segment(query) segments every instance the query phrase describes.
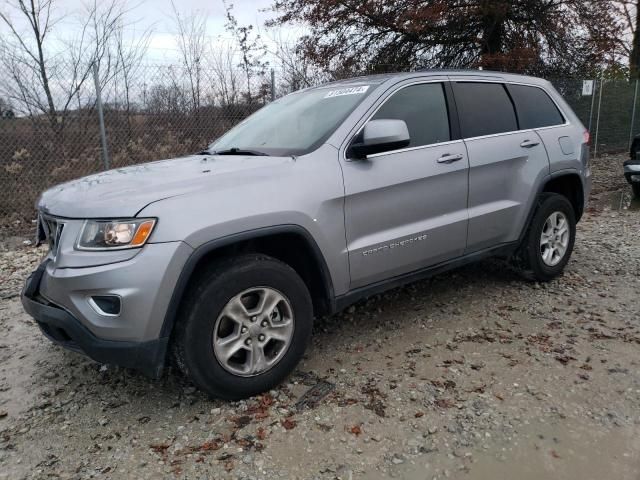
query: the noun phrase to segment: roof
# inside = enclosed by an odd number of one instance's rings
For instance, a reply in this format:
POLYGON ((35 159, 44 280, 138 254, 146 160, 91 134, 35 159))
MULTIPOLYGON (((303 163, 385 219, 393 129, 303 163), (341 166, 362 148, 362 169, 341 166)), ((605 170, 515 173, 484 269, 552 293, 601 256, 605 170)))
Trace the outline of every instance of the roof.
POLYGON ((320 87, 331 86, 343 86, 368 85, 379 85, 389 80, 400 80, 404 78, 410 78, 436 76, 468 76, 478 78, 486 77, 487 78, 516 81, 525 81, 535 83, 540 83, 542 79, 535 77, 505 72, 471 69, 425 69, 416 71, 367 75, 346 79, 338 80, 321 85, 320 87))

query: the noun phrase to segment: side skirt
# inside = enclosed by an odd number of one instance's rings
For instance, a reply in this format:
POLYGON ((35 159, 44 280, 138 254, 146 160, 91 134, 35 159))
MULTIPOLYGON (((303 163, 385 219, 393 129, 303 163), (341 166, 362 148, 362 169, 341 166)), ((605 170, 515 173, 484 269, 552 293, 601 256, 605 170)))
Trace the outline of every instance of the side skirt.
POLYGON ((426 279, 438 274, 490 257, 501 256, 511 256, 518 248, 520 241, 516 241, 476 252, 415 271, 388 279, 353 290, 343 295, 336 297, 335 303, 336 308, 334 313, 340 312, 355 302, 400 286, 426 279))

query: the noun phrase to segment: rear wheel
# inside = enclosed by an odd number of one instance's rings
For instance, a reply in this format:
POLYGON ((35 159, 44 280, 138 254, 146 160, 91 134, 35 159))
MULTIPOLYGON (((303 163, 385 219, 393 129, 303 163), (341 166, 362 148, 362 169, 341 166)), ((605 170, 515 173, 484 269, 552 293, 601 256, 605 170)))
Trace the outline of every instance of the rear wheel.
POLYGON ((225 260, 214 266, 203 276, 185 302, 185 314, 177 327, 174 349, 177 363, 186 375, 203 390, 216 397, 227 399, 245 398, 270 389, 280 383, 295 367, 303 355, 310 338, 313 318, 311 298, 304 282, 291 267, 275 259, 262 255, 248 255, 225 260))
POLYGON ((636 182, 632 183, 632 188, 635 198, 640 199, 640 182, 636 182))
POLYGON ((526 277, 539 281, 549 281, 562 273, 571 256, 575 240, 576 225, 575 216, 572 205, 564 196, 553 193, 545 193, 540 196, 537 208, 527 231, 525 238, 517 256, 522 270, 526 277))

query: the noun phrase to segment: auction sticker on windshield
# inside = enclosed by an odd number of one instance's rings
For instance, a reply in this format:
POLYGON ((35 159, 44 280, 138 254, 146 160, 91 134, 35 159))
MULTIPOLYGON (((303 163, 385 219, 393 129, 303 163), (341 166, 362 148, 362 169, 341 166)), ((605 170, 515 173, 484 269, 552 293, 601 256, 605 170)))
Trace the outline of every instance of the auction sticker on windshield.
POLYGON ((352 87, 329 91, 324 98, 331 98, 340 96, 364 94, 369 88, 368 84, 367 86, 352 87))

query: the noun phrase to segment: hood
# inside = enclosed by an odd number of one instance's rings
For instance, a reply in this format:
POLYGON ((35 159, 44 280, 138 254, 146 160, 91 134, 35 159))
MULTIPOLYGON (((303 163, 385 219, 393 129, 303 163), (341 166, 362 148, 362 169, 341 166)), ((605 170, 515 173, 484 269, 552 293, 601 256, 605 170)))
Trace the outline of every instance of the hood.
POLYGON ((108 171, 88 176, 56 186, 44 192, 39 200, 38 208, 52 215, 70 218, 117 218, 132 217, 149 204, 160 200, 213 188, 220 178, 231 176, 240 177, 239 173, 254 170, 268 169, 274 166, 293 161, 291 157, 247 156, 212 156, 195 155, 143 164, 108 171))

